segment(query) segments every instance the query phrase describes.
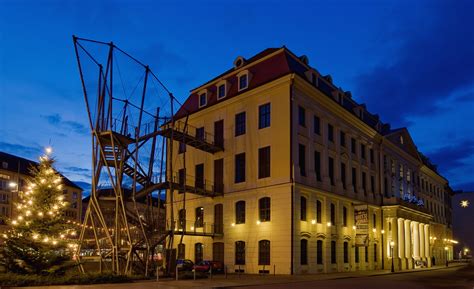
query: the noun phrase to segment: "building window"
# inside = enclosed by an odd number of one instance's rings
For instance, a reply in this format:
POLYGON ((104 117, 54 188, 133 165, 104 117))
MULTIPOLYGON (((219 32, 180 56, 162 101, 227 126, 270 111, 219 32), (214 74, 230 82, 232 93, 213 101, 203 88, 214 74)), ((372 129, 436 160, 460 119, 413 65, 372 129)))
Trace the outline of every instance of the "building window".
POLYGON ((195 227, 198 228, 202 228, 204 223, 203 221, 204 219, 204 209, 203 207, 199 207, 195 209, 195 227))
POLYGON ((224 98, 226 95, 226 86, 225 84, 221 84, 218 88, 218 99, 224 98))
POLYGON ((237 136, 242 135, 246 133, 246 112, 242 112, 235 115, 235 136, 237 136))
POLYGON ((268 240, 262 240, 260 241, 259 242, 259 254, 258 265, 270 265, 270 241, 268 240))
POLYGON ((334 130, 332 125, 330 124, 328 124, 328 141, 333 142, 334 140, 334 133, 333 129, 334 130))
POLYGON ((300 126, 304 127, 306 126, 305 121, 305 109, 303 107, 299 106, 298 107, 298 122, 300 126))
POLYGON ((377 216, 374 212, 373 217, 373 227, 376 228, 377 226, 377 216))
POLYGON ((332 203, 331 202, 330 209, 330 220, 332 225, 335 225, 336 223, 335 209, 335 205, 332 203))
POLYGON ((245 74, 239 77, 239 91, 247 88, 248 86, 248 76, 249 75, 245 74))
POLYGON ((305 146, 301 144, 299 144, 299 159, 300 175, 302 176, 306 176, 305 163, 305 146))
POLYGON ((204 189, 204 164, 199 164, 195 166, 195 187, 200 189, 204 189))
POLYGON ((196 264, 200 263, 203 259, 203 244, 201 243, 196 243, 195 246, 195 264, 196 264))
POLYGON ((369 261, 368 258, 368 251, 369 249, 367 245, 365 248, 365 262, 367 263, 369 261))
POLYGON ((314 133, 319 135, 321 134, 320 127, 320 119, 319 117, 315 115, 313 118, 313 127, 314 133))
POLYGON ((186 144, 182 142, 179 143, 178 152, 180 154, 186 152, 186 144))
POLYGON ((301 239, 300 243, 301 249, 300 254, 301 252, 300 260, 300 264, 302 265, 306 265, 308 264, 307 251, 308 244, 308 240, 304 239, 301 239))
POLYGON ((240 153, 235 156, 235 183, 238 183, 245 182, 245 153, 240 153))
POLYGON ((359 263, 359 248, 357 245, 355 248, 355 263, 359 263))
POLYGON ((178 259, 185 259, 185 244, 181 243, 179 244, 178 245, 178 259))
POLYGON ((370 161, 372 164, 376 162, 375 161, 374 151, 371 147, 370 152, 370 161))
POLYGON ((268 147, 260 148, 259 150, 258 157, 258 179, 270 177, 270 161, 271 153, 269 145, 268 147))
POLYGON ((331 157, 329 157, 328 160, 328 165, 329 173, 330 183, 333 187, 335 185, 334 176, 334 159, 331 157))
POLYGON ((180 229, 186 230, 186 210, 184 209, 180 209, 178 213, 179 230, 180 229))
POLYGON ((317 200, 316 205, 316 219, 317 223, 322 223, 322 205, 321 201, 317 200))
POLYGON ((245 223, 246 215, 246 205, 245 201, 241 200, 241 201, 236 202, 235 209, 236 217, 235 215, 236 223, 237 224, 243 224, 245 223))
POLYGON ((322 180, 321 177, 321 158, 320 153, 319 151, 315 151, 314 154, 314 162, 315 168, 316 180, 320 182, 322 180))
POLYGON ((374 244, 374 262, 377 262, 377 244, 374 244))
POLYGON ((306 221, 307 219, 306 207, 307 205, 307 199, 305 197, 301 196, 300 199, 300 204, 301 208, 300 213, 300 220, 302 221, 306 221))
POLYGON ((354 189, 354 192, 358 193, 357 192, 357 169, 353 167, 352 170, 352 181, 354 189))
POLYGON ((205 139, 204 128, 205 127, 198 127, 200 128, 196 128, 196 138, 199 140, 203 140, 205 139))
POLYGON ((343 147, 345 147, 345 140, 346 136, 345 138, 345 133, 342 131, 340 131, 340 145, 343 147))
POLYGON ((317 240, 317 264, 323 265, 323 241, 321 240, 317 240))
POLYGON ((180 191, 185 189, 186 181, 186 176, 185 169, 183 168, 178 170, 178 181, 180 191))
POLYGON ((362 187, 364 194, 367 192, 366 181, 366 173, 364 172, 362 172, 362 187))
POLYGON ((363 144, 362 143, 360 148, 361 150, 361 158, 365 160, 366 158, 366 146, 363 144))
POLYGON ((371 192, 374 193, 375 193, 375 177, 373 176, 370 177, 371 183, 371 192))
POLYGON ((345 163, 341 162, 341 178, 343 189, 346 189, 347 184, 346 175, 346 168, 345 163))
POLYGON ((331 264, 336 264, 336 241, 331 241, 331 264))
POLYGON ((199 95, 199 107, 202 107, 206 105, 207 103, 207 94, 205 93, 203 93, 199 95))
POLYGON ((271 205, 269 197, 264 197, 259 200, 259 221, 261 222, 270 221, 270 205, 271 205))
POLYGON ((351 152, 354 154, 356 154, 356 140, 353 138, 351 138, 351 152))
POLYGON ((270 103, 269 103, 259 106, 259 129, 262 129, 270 126, 271 120, 271 108, 270 103))
POLYGON ((344 263, 349 263, 349 253, 348 242, 344 242, 343 245, 343 259, 344 263))
POLYGON ((343 226, 346 227, 347 227, 347 217, 348 217, 347 213, 347 209, 344 205, 343 210, 343 226))
POLYGON ((239 241, 235 242, 235 265, 245 265, 245 242, 243 241, 239 241))

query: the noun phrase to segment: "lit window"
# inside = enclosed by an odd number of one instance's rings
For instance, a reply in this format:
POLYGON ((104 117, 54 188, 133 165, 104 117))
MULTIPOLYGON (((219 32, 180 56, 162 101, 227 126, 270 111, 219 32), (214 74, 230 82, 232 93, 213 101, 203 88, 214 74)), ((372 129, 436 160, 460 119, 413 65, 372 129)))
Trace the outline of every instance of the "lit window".
POLYGON ((270 198, 268 197, 264 197, 259 200, 259 221, 261 222, 270 221, 270 198))

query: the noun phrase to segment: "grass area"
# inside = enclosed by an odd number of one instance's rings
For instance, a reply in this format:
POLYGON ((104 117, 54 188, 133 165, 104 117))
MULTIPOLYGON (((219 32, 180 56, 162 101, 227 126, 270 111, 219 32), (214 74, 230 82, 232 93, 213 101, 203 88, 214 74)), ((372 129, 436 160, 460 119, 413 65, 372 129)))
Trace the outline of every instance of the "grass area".
POLYGON ((102 274, 67 274, 63 276, 58 276, 50 275, 52 276, 30 275, 21 275, 10 273, 2 273, 0 276, 0 286, 39 286, 50 285, 93 284, 116 283, 120 283, 131 282, 138 279, 143 279, 143 276, 132 276, 116 275, 108 273, 102 274))

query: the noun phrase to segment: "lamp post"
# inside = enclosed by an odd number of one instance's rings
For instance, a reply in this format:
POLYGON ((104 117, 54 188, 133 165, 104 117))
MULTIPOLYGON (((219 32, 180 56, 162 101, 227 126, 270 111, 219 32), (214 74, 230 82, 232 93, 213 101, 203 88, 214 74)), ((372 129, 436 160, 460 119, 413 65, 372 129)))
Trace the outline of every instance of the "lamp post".
POLYGON ((396 242, 392 241, 390 243, 390 252, 391 252, 390 254, 392 259, 391 262, 391 271, 392 273, 395 272, 394 267, 394 256, 393 252, 395 243, 396 242))
POLYGON ((449 264, 448 263, 448 251, 449 249, 446 245, 445 248, 444 248, 446 252, 446 266, 447 268, 449 264))

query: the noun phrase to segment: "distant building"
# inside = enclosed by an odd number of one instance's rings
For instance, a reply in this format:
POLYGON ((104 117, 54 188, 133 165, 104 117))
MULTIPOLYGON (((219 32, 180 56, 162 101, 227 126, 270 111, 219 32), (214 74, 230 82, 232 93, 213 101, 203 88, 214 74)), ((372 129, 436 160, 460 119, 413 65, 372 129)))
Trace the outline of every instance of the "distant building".
POLYGON ((295 274, 390 269, 393 257, 396 271, 443 263, 447 255, 452 258, 452 233, 451 192, 446 179, 422 156, 405 128, 393 130, 376 116, 367 111, 365 105, 356 103, 348 91, 343 91, 334 84, 330 75, 322 75, 310 66, 307 56, 299 57, 284 47, 267 49, 248 59, 239 56, 234 62, 234 67, 195 89, 177 112, 177 126, 184 127, 196 140, 183 140, 183 144, 175 143, 172 155, 168 154, 167 159, 173 166, 173 177, 179 184, 167 200, 167 216, 174 218, 175 245, 178 258, 188 258, 196 261, 211 259, 223 261, 231 272, 239 270, 250 273, 268 272, 280 274, 295 274), (219 150, 199 144, 202 139, 224 149, 219 150))
MULTIPOLYGON (((15 218, 17 214, 14 203, 18 201, 18 193, 24 191, 27 179, 32 177, 30 170, 33 167, 37 167, 39 163, 3 152, 0 152, 0 231, 5 231, 8 227, 5 220, 15 218)), ((61 174, 65 201, 69 202, 69 206, 65 211, 65 215, 69 220, 80 221, 81 219, 82 205, 82 189, 67 178, 61 174)))

